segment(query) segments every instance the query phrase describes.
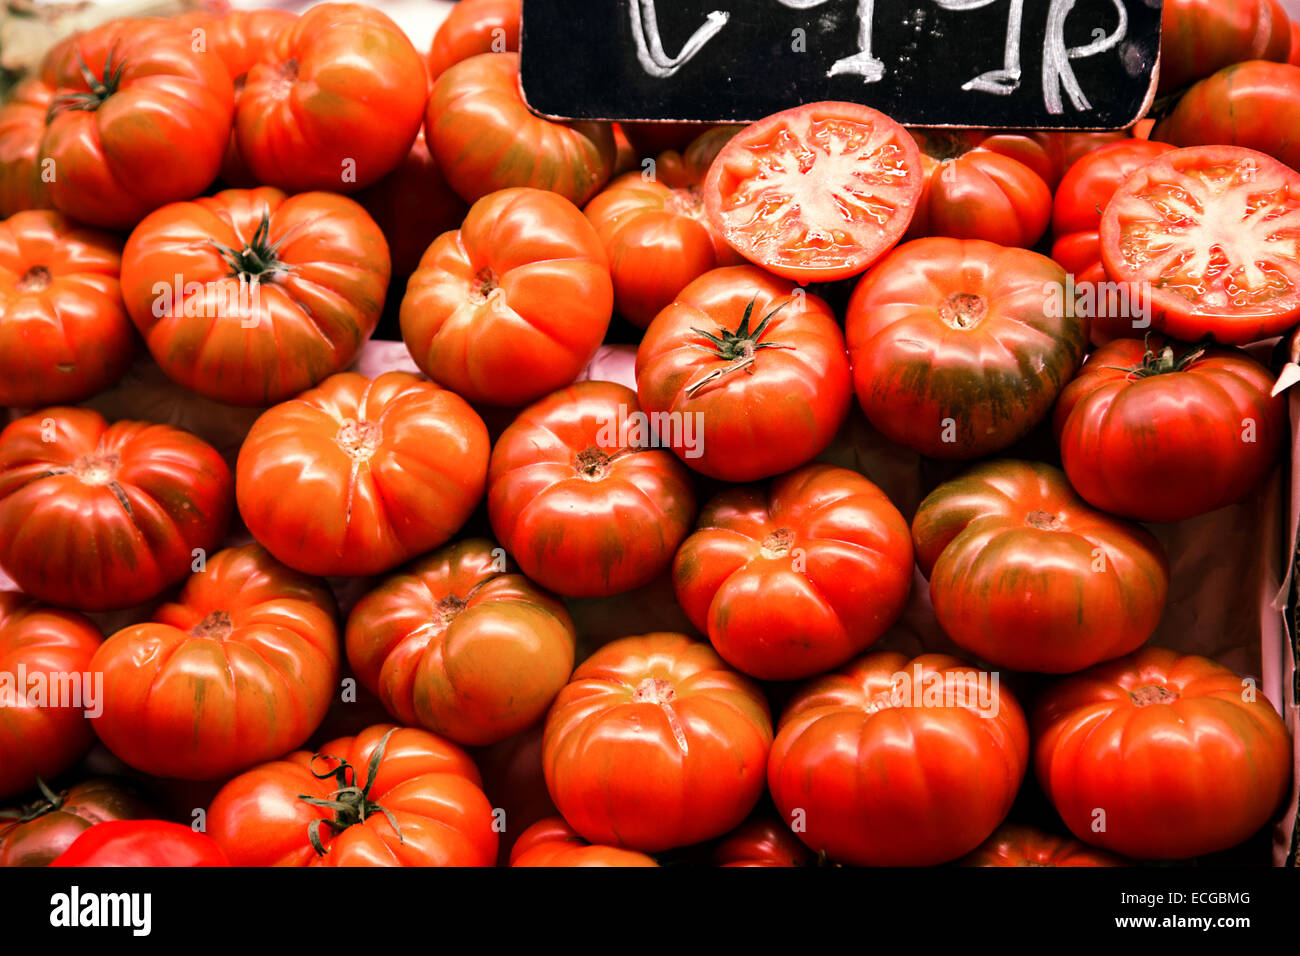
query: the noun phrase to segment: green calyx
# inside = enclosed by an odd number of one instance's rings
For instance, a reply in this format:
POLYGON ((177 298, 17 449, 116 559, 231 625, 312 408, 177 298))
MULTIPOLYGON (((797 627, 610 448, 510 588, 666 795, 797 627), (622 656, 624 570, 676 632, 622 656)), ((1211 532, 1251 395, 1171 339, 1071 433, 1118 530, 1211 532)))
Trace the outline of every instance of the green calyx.
POLYGON ((750 331, 750 323, 756 302, 756 297, 750 301, 736 330, 732 331, 719 327, 716 334, 697 328, 691 329, 709 341, 707 345, 694 344, 692 347, 708 352, 717 359, 731 364, 724 369, 715 369, 688 388, 686 393, 688 398, 706 384, 730 373, 743 369, 752 374, 756 353, 763 349, 789 349, 794 347, 777 343, 760 341, 771 321, 791 300, 784 302, 765 315, 755 328, 750 331))
POLYGON ((59 113, 66 111, 95 111, 118 89, 125 66, 125 59, 118 57, 115 43, 105 60, 101 76, 96 76, 85 61, 79 49, 75 50, 79 71, 88 88, 86 91, 64 93, 54 98, 48 111, 47 122, 59 113))
POLYGON ((293 267, 281 261, 278 256, 279 248, 286 236, 273 243, 269 241, 269 224, 270 214, 268 209, 264 213, 252 238, 240 249, 214 243, 223 258, 230 265, 234 277, 243 276, 254 282, 260 282, 281 273, 292 271, 293 267))
MULTIPOLYGON (((301 794, 299 798, 305 802, 335 812, 332 819, 324 818, 313 821, 308 828, 309 841, 318 855, 323 856, 326 851, 320 832, 321 826, 329 826, 336 835, 378 813, 382 813, 396 832, 400 841, 404 842, 398 825, 391 812, 370 798, 370 791, 373 785, 389 739, 397 728, 384 735, 369 759, 365 786, 359 787, 348 779, 355 776, 351 764, 341 761, 336 769, 322 772, 311 769, 313 776, 321 780, 334 777, 340 788, 324 799, 301 794)), ((334 759, 317 753, 312 759, 312 765, 319 759, 334 759)))
POLYGON ((67 791, 55 792, 38 776, 35 781, 41 797, 17 809, 0 811, 0 823, 11 821, 16 824, 29 822, 47 814, 61 809, 67 797, 67 791))

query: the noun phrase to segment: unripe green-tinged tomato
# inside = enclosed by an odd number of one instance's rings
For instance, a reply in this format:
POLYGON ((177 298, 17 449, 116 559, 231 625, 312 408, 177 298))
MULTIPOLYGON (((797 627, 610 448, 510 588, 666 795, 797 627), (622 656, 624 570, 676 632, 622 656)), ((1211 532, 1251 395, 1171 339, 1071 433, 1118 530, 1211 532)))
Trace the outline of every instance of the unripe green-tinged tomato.
POLYGON ((93 825, 110 820, 146 819, 156 814, 143 798, 123 781, 107 778, 91 778, 56 793, 38 778, 39 797, 26 805, 0 811, 0 867, 23 866, 45 866, 65 851, 78 836, 93 825))

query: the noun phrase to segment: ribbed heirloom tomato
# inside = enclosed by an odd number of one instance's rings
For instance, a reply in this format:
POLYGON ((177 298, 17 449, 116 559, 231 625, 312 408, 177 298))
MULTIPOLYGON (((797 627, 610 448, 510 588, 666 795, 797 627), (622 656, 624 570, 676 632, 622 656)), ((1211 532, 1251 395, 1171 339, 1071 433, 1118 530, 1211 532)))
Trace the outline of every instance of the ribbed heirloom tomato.
POLYGON ((840 671, 814 679, 799 689, 783 712, 768 764, 768 785, 780 813, 809 848, 841 863, 871 866, 925 866, 953 860, 978 846, 1005 817, 1020 787, 1028 763, 1029 741, 1025 718, 1015 698, 991 675, 947 655, 928 654, 912 659, 896 652, 867 653, 840 671))
POLYGON ((1070 830, 1081 840, 1137 859, 1182 859, 1229 848, 1244 841, 1268 821, 1288 791, 1293 757, 1291 735, 1269 701, 1250 683, 1212 660, 1163 648, 1145 648, 1130 656, 1100 665, 1050 687, 1034 710, 1035 760, 1039 782, 1070 830))
POLYGON ((1169 568, 1161 546, 1147 530, 1090 508, 1079 499, 1060 470, 1046 464, 1004 460, 982 464, 935 489, 922 503, 911 526, 919 569, 929 578, 931 600, 940 626, 960 647, 999 667, 1049 673, 1068 673, 1132 651, 1149 638, 1160 621, 1168 592, 1169 568))
POLYGON ((430 74, 435 79, 453 64, 473 56, 490 52, 518 52, 522 0, 459 0, 447 15, 435 34, 427 59, 430 74))
POLYGON ((0 108, 0 217, 8 217, 20 211, 53 207, 42 176, 50 167, 41 161, 40 148, 47 117, 55 92, 38 77, 34 76, 21 81, 8 93, 6 101, 0 108))
POLYGON ((768 491, 754 486, 726 489, 703 508, 696 531, 679 548, 673 566, 674 589, 682 608, 728 664, 753 677, 768 680, 800 679, 840 666, 875 642, 901 614, 913 579, 913 555, 908 523, 879 488, 856 472, 825 464, 810 464, 775 480, 768 491))
POLYGON ((619 639, 601 648, 578 667, 571 682, 561 692, 547 717, 543 757, 548 788, 563 818, 587 840, 650 852, 684 846, 722 835, 743 821, 760 797, 772 730, 767 703, 758 687, 726 666, 712 649, 681 634, 659 633, 619 639))
POLYGON ((219 846, 208 836, 185 825, 159 820, 110 820, 95 825, 76 838, 66 851, 49 864, 54 867, 226 867, 231 863, 219 846))
POLYGON ((490 745, 536 724, 573 671, 576 637, 571 619, 563 604, 517 573, 508 573, 503 549, 482 538, 452 544, 413 564, 362 597, 349 616, 346 635, 347 658, 362 684, 379 695, 386 708, 405 725, 418 725, 465 745, 490 745))
POLYGON ((419 367, 433 380, 475 403, 519 407, 572 382, 594 355, 607 330, 614 302, 607 255, 596 233, 577 207, 561 196, 540 189, 516 188, 492 193, 474 204, 460 229, 439 236, 428 249, 408 284, 400 315, 403 340, 419 367))
POLYGON ((658 867, 658 862, 648 855, 619 847, 588 843, 559 816, 544 819, 532 825, 520 836, 511 853, 510 862, 511 867, 658 867))
POLYGON ((157 363, 168 376, 185 387, 219 401, 241 405, 267 405, 290 398, 346 367, 373 333, 384 304, 390 272, 388 246, 378 226, 358 203, 333 193, 317 192, 288 196, 275 188, 229 190, 191 202, 169 205, 148 216, 131 235, 123 254, 122 287, 128 309, 157 363))
POLYGON ((90 665, 103 676, 103 712, 93 719, 94 730, 111 751, 128 765, 155 776, 214 781, 300 746, 323 720, 336 682, 340 653, 335 601, 325 584, 282 566, 258 545, 247 545, 215 553, 186 583, 176 602, 162 605, 149 622, 126 627, 106 639, 90 665))
POLYGON ((1162 94, 1177 90, 1224 67, 1247 60, 1269 60, 1285 62, 1290 51, 1290 23, 1285 8, 1276 0, 1164 0, 1162 11, 1160 71, 1158 92, 1162 94))
POLYGON ((284 564, 310 574, 355 576, 382 573, 447 541, 467 519, 483 495, 489 452, 488 434, 482 420, 461 397, 406 372, 385 372, 372 380, 356 373, 337 374, 298 398, 269 409, 255 422, 241 448, 237 464, 237 498, 240 513, 251 534, 284 564))
POLYGON ((23 866, 46 866, 68 848, 75 839, 92 826, 105 821, 152 818, 154 813, 141 795, 122 782, 109 778, 91 778, 56 793, 38 778, 39 797, 24 806, 0 811, 0 868, 23 866))
POLYGON ((810 865, 813 855, 786 824, 777 819, 761 816, 747 821, 722 839, 714 849, 713 862, 718 867, 794 867, 810 865))
POLYGON ((963 867, 1082 867, 1125 866, 1125 861, 1108 853, 1091 848, 1070 838, 1049 834, 1031 827, 1013 824, 1006 824, 998 828, 986 842, 960 862, 963 867))
POLYGON ((188 574, 196 551, 212 551, 224 536, 231 517, 233 484, 229 468, 214 448, 190 433, 164 425, 122 420, 110 425, 99 413, 85 408, 55 407, 16 420, 0 432, 0 565, 25 593, 51 603, 86 610, 126 608, 150 599, 188 574))

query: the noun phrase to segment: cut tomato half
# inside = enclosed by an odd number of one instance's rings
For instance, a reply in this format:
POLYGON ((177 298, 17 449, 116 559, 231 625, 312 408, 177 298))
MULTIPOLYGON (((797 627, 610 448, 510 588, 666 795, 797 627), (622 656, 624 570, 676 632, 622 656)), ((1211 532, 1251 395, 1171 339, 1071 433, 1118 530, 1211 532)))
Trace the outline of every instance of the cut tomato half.
POLYGON ((1300 319, 1300 174, 1265 154, 1240 147, 1212 146, 1172 150, 1139 169, 1122 184, 1105 210, 1100 229, 1102 260, 1110 280, 1140 283, 1149 296, 1155 325, 1176 338, 1194 342, 1208 335, 1220 343, 1240 345, 1281 333, 1300 319))
POLYGON ((777 113, 749 126, 736 135, 713 161, 705 186, 706 209, 712 223, 738 253, 782 277, 801 282, 837 280, 861 273, 899 241, 911 222, 923 185, 922 159, 914 141, 903 127, 879 111, 850 102, 820 102, 777 113))

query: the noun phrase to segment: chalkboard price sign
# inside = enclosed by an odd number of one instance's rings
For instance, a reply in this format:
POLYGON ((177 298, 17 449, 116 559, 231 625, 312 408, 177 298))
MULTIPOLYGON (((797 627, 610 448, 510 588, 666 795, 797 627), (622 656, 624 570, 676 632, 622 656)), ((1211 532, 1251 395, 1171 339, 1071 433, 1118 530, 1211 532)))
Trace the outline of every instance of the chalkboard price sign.
POLYGON ((905 125, 1114 129, 1129 126, 1143 114, 1154 94, 1162 0, 524 0, 520 68, 525 99, 536 112, 562 119, 733 121, 750 122, 777 111, 817 100, 853 100, 880 109, 905 125))

